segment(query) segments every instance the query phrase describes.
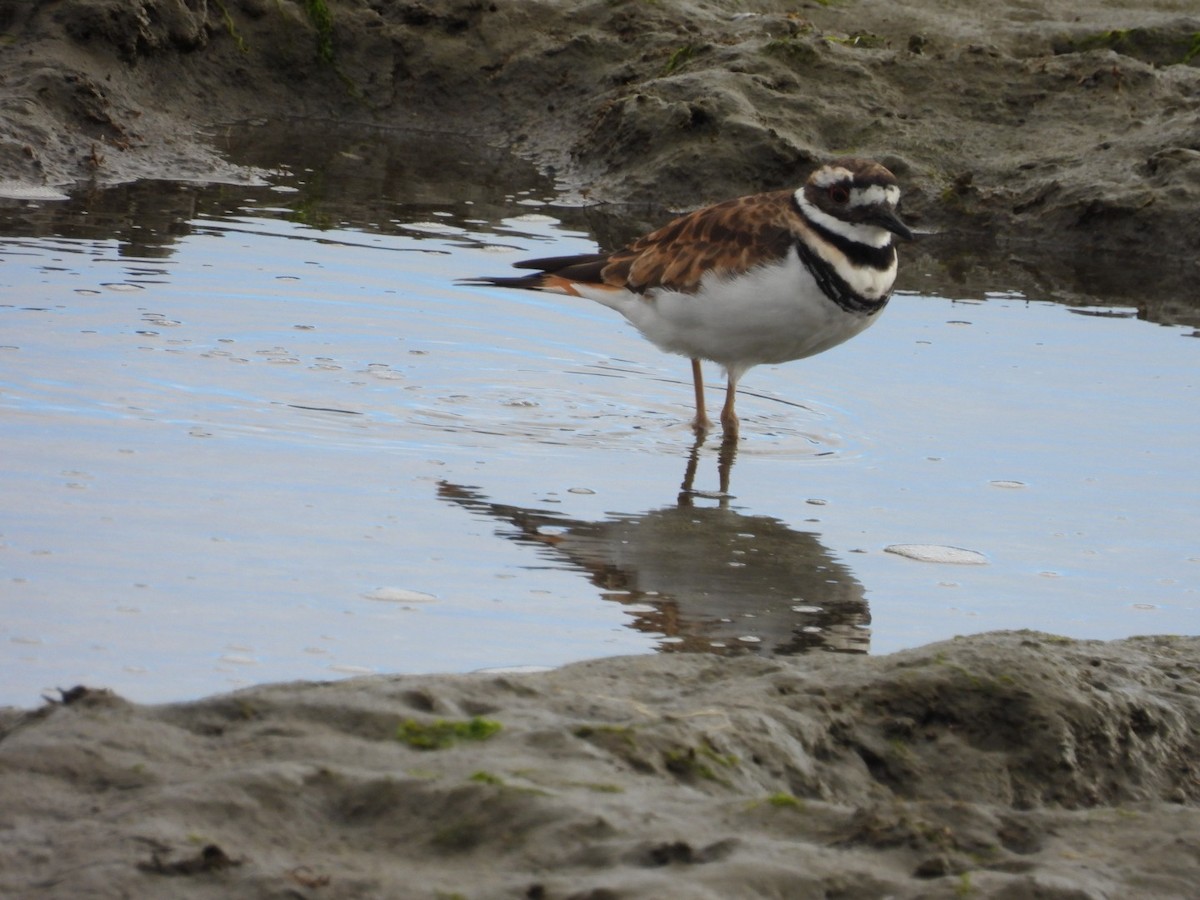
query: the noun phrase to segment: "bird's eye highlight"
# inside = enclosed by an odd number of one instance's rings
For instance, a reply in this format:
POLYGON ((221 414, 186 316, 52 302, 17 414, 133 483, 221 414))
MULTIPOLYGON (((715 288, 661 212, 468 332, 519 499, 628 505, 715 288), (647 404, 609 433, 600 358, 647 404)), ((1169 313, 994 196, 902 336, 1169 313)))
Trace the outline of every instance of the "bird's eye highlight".
POLYGON ((833 202, 839 205, 845 205, 849 200, 849 192, 847 188, 841 185, 833 185, 828 190, 828 196, 833 202))

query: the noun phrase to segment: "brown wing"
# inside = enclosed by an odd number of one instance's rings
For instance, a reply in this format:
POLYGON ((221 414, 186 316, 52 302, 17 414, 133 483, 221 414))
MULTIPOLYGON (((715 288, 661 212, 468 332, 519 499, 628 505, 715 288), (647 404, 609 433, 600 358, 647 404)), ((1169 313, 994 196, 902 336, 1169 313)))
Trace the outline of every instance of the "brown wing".
POLYGON ((785 255, 796 238, 799 217, 792 205, 792 192, 786 190, 738 198, 686 214, 610 255, 600 273, 603 283, 616 287, 624 287, 640 293, 658 286, 685 292, 695 292, 705 272, 714 271, 736 274, 785 255))
POLYGON ((517 268, 537 270, 530 275, 507 277, 483 277, 468 279, 463 283, 561 292, 575 295, 574 283, 643 292, 660 286, 687 293, 696 291, 704 274, 713 271, 736 274, 785 255, 805 225, 794 207, 790 190, 743 197, 694 211, 610 254, 586 254, 526 260, 515 264, 517 268))

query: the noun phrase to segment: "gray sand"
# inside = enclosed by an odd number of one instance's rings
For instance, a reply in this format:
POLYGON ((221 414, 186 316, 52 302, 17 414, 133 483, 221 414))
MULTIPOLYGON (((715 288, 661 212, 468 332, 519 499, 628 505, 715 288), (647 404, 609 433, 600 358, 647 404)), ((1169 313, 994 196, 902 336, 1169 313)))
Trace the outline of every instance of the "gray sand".
POLYGON ((1200 638, 1143 638, 1101 644, 1022 632, 975 636, 882 657, 822 653, 773 660, 678 654, 599 660, 539 674, 379 677, 258 687, 193 703, 138 707, 105 692, 87 692, 32 712, 0 714, 0 893, 7 897, 605 898, 863 897, 1192 898, 1200 878, 1200 786, 1196 766, 1200 729, 1200 638), (425 738, 439 721, 469 731, 432 750, 412 746, 401 736, 425 738))

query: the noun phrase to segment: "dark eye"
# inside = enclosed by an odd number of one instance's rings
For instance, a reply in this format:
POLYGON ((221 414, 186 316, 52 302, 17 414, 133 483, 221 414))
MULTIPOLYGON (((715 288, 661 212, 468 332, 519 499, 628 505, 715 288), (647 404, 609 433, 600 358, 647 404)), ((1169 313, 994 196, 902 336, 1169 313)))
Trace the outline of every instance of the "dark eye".
POLYGON ((849 199, 849 192, 847 188, 841 185, 833 185, 828 190, 828 196, 835 204, 842 205, 846 204, 849 199))

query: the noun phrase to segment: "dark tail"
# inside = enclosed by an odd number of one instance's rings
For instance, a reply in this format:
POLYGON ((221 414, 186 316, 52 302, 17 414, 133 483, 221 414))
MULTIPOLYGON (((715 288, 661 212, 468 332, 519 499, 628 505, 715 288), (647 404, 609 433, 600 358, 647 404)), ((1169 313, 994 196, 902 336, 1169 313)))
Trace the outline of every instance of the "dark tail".
POLYGON ((544 277, 543 272, 524 276, 508 277, 499 277, 479 276, 455 280, 455 284, 467 286, 492 286, 506 288, 537 290, 544 289, 544 277))
POLYGON ((603 283, 602 273, 609 260, 609 254, 597 253, 526 260, 515 263, 514 268, 538 270, 532 274, 521 276, 497 277, 483 276, 458 280, 457 284, 535 290, 542 290, 553 284, 560 285, 564 282, 603 283))

